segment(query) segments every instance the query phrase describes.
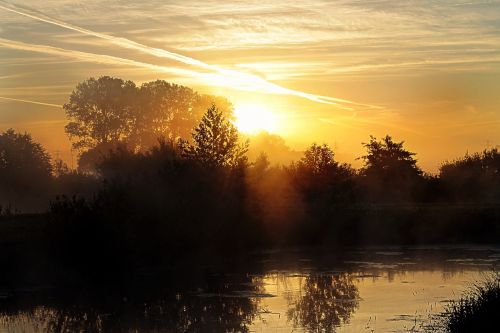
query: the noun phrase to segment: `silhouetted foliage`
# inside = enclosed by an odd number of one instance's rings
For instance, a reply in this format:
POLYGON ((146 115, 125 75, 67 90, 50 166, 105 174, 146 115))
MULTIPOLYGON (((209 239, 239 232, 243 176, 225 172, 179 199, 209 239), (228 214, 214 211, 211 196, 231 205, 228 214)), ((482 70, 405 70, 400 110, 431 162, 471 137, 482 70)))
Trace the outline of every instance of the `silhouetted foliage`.
POLYGON ((295 238, 301 239, 307 243, 319 243, 323 242, 327 234, 340 240, 343 234, 347 233, 346 227, 350 228, 355 226, 349 220, 345 221, 346 213, 338 210, 347 205, 355 205, 357 199, 356 195, 355 172, 348 164, 340 164, 334 160, 334 151, 326 144, 321 145, 313 144, 305 152, 301 160, 291 165, 289 169, 292 179, 292 183, 297 192, 301 195, 306 211, 307 218, 298 225, 295 238))
POLYGON ((159 80, 145 83, 138 88, 134 82, 105 76, 97 79, 91 78, 77 85, 64 109, 70 122, 65 127, 67 134, 74 140, 73 147, 83 151, 96 148, 100 151, 105 147, 119 143, 125 143, 135 149, 147 150, 151 147, 161 138, 176 139, 180 137, 186 138, 209 106, 216 102, 220 111, 227 117, 231 118, 233 110, 232 104, 226 98, 199 94, 189 88, 159 80))
POLYGON ((130 141, 138 144, 141 148, 146 149, 156 144, 157 140, 162 137, 172 139, 183 138, 187 138, 202 116, 213 103, 217 105, 219 110, 227 117, 231 118, 233 110, 232 104, 225 98, 199 94, 187 87, 169 83, 161 80, 144 83, 139 90, 137 118, 134 128, 134 132, 130 141))
POLYGON ((247 161, 248 141, 241 145, 239 142, 238 130, 230 121, 226 119, 221 111, 213 104, 202 118, 200 123, 194 130, 192 134, 193 142, 189 143, 185 141, 181 142, 184 157, 198 162, 207 167, 212 168, 244 166, 247 161))
POLYGON ((415 153, 410 152, 403 148, 404 141, 398 142, 394 142, 391 137, 388 135, 379 141, 371 135, 369 143, 363 143, 368 153, 360 158, 364 161, 364 165, 360 172, 362 177, 361 180, 366 189, 371 200, 380 201, 389 201, 393 202, 408 201, 415 197, 415 192, 418 188, 422 173, 414 157, 415 153))
MULTIPOLYGON (((346 192, 340 193, 341 190, 349 190, 346 188, 336 188, 346 181, 352 180, 355 174, 354 170, 348 164, 340 164, 334 160, 334 153, 329 146, 325 144, 321 145, 314 144, 306 150, 301 160, 291 166, 291 170, 294 174, 296 182, 300 189, 305 192, 308 197, 313 196, 323 191, 329 192, 331 199, 347 194, 346 192)), ((331 204, 336 200, 330 200, 331 204)))
POLYGON ((125 142, 113 141, 115 142, 102 143, 81 153, 78 158, 78 171, 84 174, 96 174, 97 172, 98 165, 112 153, 117 150, 131 150, 130 146, 125 142))
POLYGON ((479 332, 493 332, 498 330, 498 313, 500 313, 500 278, 498 275, 495 277, 488 278, 483 282, 477 284, 471 288, 457 301, 451 302, 445 313, 445 317, 444 328, 446 332, 454 333, 479 332))
POLYGON ((70 122, 66 125, 65 129, 71 138, 76 140, 73 144, 74 148, 78 149, 95 147, 99 145, 122 140, 129 136, 133 129, 135 124, 135 111, 134 106, 136 94, 136 87, 133 82, 107 76, 103 76, 98 79, 91 78, 77 85, 76 89, 72 92, 68 103, 64 105, 64 109, 70 122))
MULTIPOLYGON (((242 254, 253 249, 271 246, 351 246, 358 243, 377 244, 496 241, 500 235, 499 154, 497 150, 490 150, 444 164, 438 176, 423 175, 412 153, 388 136, 379 141, 373 137, 365 145, 364 167, 357 172, 350 165, 337 162, 333 150, 326 145, 312 144, 299 160, 288 166, 271 165, 272 155, 254 155, 254 164, 247 160, 248 142, 241 142, 239 134, 231 120, 231 104, 220 98, 222 110, 211 104, 214 96, 197 94, 188 88, 157 81, 144 84, 140 89, 131 82, 106 77, 88 80, 78 86, 65 108, 71 121, 68 128, 80 149, 79 170, 71 170, 60 160, 51 165, 48 153, 28 135, 21 135, 9 130, 0 136, 0 219, 7 218, 31 205, 31 211, 49 206, 38 236, 48 256, 60 265, 74 269, 90 279, 104 272, 111 278, 128 270, 138 271, 147 266, 167 266, 186 258, 211 253, 213 257, 242 254), (179 140, 198 119, 190 140, 179 140), (200 109, 210 105, 202 116, 200 109)), ((293 153, 279 136, 262 134, 259 140, 276 152, 293 153)))
POLYGON ((442 183, 447 196, 454 201, 486 203, 496 203, 500 202, 500 152, 496 149, 485 150, 481 153, 467 154, 463 157, 453 161, 444 163, 441 167, 439 177, 442 183))
POLYGON ((262 152, 257 158, 253 164, 253 170, 254 174, 258 177, 263 175, 269 168, 271 163, 270 162, 266 153, 262 152))
POLYGON ((46 196, 44 193, 49 185, 51 176, 52 168, 50 156, 40 144, 33 141, 32 137, 28 134, 20 134, 10 129, 0 134, 0 206, 11 206, 23 209, 32 202, 37 208, 41 208, 39 199, 40 193, 46 200, 46 196))

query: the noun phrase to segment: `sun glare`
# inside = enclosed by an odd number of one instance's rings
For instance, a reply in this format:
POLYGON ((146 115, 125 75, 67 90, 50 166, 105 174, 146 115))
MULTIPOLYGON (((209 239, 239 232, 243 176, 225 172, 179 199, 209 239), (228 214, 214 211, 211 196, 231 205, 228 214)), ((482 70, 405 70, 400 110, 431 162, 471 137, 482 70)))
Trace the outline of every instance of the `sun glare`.
POLYGON ((256 104, 246 104, 242 105, 236 106, 234 111, 236 120, 234 122, 237 127, 239 131, 244 132, 250 134, 255 134, 261 131, 266 131, 271 133, 276 132, 278 125, 278 119, 276 115, 272 112, 268 110, 265 106, 256 104))

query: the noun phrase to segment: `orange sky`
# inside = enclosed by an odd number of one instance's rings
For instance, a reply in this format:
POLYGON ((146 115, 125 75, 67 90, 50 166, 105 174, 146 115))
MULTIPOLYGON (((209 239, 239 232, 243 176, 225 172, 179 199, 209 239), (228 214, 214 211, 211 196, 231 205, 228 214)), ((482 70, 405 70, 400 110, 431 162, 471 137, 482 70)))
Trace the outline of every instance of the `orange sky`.
POLYGON ((162 79, 192 87, 199 91, 227 96, 239 109, 245 110, 246 119, 258 118, 262 122, 277 121, 270 129, 283 137, 294 149, 303 149, 312 142, 332 144, 339 160, 356 163, 355 158, 363 153, 361 143, 371 135, 380 136, 388 134, 407 142, 408 148, 416 152, 420 164, 425 170, 435 172, 442 161, 500 144, 500 1, 421 1, 417 2, 385 1, 299 1, 284 5, 282 1, 165 1, 119 2, 47 0, 45 1, 0 1, 0 131, 10 127, 32 133, 51 153, 70 160, 70 144, 63 131, 65 120, 63 110, 55 106, 64 104, 75 85, 91 76, 110 75, 141 82, 162 79))

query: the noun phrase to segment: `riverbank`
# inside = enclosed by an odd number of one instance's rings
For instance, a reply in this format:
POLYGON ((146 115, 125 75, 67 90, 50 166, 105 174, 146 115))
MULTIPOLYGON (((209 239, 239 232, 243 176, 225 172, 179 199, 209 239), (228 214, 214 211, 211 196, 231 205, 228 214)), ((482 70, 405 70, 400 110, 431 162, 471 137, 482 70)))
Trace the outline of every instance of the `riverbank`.
POLYGON ((482 281, 476 283, 465 292, 461 298, 455 301, 451 302, 445 313, 444 329, 448 332, 453 333, 480 332, 493 332, 498 330, 500 326, 498 315, 500 314, 500 275, 496 274, 488 277, 482 281))

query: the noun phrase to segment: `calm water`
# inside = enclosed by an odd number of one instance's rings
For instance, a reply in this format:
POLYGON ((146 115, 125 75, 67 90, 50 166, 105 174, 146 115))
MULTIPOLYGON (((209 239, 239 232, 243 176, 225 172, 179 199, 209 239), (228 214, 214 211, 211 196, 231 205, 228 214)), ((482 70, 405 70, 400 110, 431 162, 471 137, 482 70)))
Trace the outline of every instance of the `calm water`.
POLYGON ((261 254, 246 272, 237 271, 231 274, 208 271, 193 278, 194 283, 178 283, 182 288, 167 282, 168 286, 151 288, 124 295, 104 291, 80 290, 74 295, 60 294, 53 287, 0 292, 0 332, 242 332, 397 332, 422 331, 443 309, 449 300, 457 298, 467 287, 500 267, 500 247, 441 248, 433 247, 416 248, 366 248, 346 253, 331 253, 327 256, 301 251, 285 251, 261 254))

